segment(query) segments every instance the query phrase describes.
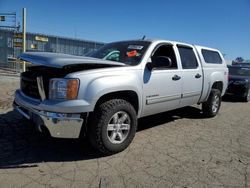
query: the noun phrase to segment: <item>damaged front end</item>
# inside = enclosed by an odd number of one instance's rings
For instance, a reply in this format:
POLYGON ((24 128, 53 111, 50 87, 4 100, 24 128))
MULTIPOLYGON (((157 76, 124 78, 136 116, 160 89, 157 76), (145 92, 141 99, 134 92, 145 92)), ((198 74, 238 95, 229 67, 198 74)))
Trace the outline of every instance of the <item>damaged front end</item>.
POLYGON ((50 96, 50 83, 52 79, 56 77, 57 79, 64 78, 68 74, 76 69, 63 69, 51 67, 41 66, 30 66, 26 72, 21 73, 20 82, 20 89, 16 91, 15 96, 15 100, 13 104, 14 109, 18 111, 22 115, 33 122, 36 126, 39 131, 43 132, 47 130, 52 137, 69 138, 78 138, 80 135, 82 125, 84 121, 84 116, 81 112, 74 113, 74 109, 72 107, 72 113, 67 112, 67 113, 58 111, 59 107, 62 111, 66 108, 62 103, 69 102, 74 102, 72 101, 54 100, 52 103, 50 96), (55 109, 51 109, 52 106, 55 106, 55 109))
POLYGON ((20 89, 16 91, 13 106, 21 115, 34 122, 39 131, 48 130, 52 137, 69 138, 79 138, 83 123, 85 123, 91 105, 86 101, 82 99, 78 99, 79 82, 81 81, 76 78, 66 78, 68 74, 75 72, 108 67, 124 66, 122 63, 111 62, 92 58, 79 57, 61 54, 45 53, 25 53, 20 56, 20 60, 30 61, 33 65, 28 67, 26 72, 21 73, 20 82, 20 89))

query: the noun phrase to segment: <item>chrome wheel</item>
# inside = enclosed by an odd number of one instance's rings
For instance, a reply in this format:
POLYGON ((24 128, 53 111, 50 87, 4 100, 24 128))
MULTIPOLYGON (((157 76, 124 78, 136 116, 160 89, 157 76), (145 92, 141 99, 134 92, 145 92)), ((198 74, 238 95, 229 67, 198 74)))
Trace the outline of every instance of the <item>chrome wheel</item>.
POLYGON ((216 113, 219 107, 220 103, 220 99, 218 95, 216 95, 215 94, 214 99, 212 103, 212 112, 215 113, 216 113))
POLYGON ((110 142, 114 144, 119 144, 121 143, 127 138, 128 134, 129 134, 131 121, 129 116, 126 112, 122 111, 119 111, 113 115, 109 121, 107 128, 107 135, 110 142))

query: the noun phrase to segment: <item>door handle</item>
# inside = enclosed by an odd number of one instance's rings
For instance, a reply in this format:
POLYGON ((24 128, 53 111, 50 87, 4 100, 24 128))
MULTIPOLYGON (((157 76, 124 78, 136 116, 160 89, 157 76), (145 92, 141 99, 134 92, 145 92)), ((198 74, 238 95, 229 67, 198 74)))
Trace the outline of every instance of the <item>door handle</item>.
POLYGON ((174 75, 172 78, 172 80, 177 81, 177 80, 181 79, 181 77, 177 75, 174 75))
POLYGON ((201 76, 198 72, 195 76, 195 78, 201 78, 201 76))

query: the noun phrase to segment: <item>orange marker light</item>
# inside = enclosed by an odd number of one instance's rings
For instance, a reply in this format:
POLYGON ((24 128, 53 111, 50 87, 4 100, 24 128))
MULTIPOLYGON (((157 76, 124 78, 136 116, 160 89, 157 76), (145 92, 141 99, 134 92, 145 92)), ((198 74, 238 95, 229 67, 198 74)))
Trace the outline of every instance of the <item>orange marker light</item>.
POLYGON ((135 57, 137 55, 137 51, 136 50, 132 50, 134 51, 127 52, 127 56, 130 57, 135 57))
POLYGON ((67 88, 67 99, 72 100, 77 98, 78 92, 78 86, 79 84, 77 79, 72 79, 68 81, 67 88))

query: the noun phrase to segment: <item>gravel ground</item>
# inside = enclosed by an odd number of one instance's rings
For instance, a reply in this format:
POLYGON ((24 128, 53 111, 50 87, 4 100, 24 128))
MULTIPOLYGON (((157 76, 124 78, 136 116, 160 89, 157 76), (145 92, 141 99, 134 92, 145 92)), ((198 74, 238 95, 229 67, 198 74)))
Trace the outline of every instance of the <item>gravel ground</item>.
POLYGON ((220 112, 214 119, 203 119, 200 113, 199 106, 193 106, 145 118, 139 121, 139 127, 135 138, 129 148, 118 154, 106 157, 100 156, 83 140, 57 139, 47 138, 36 132, 32 125, 12 110, 13 93, 15 89, 19 87, 19 77, 0 76, 0 183, 1 187, 99 187, 172 187, 193 188, 210 187, 215 188, 230 187, 250 187, 250 104, 230 99, 223 101, 220 112))

